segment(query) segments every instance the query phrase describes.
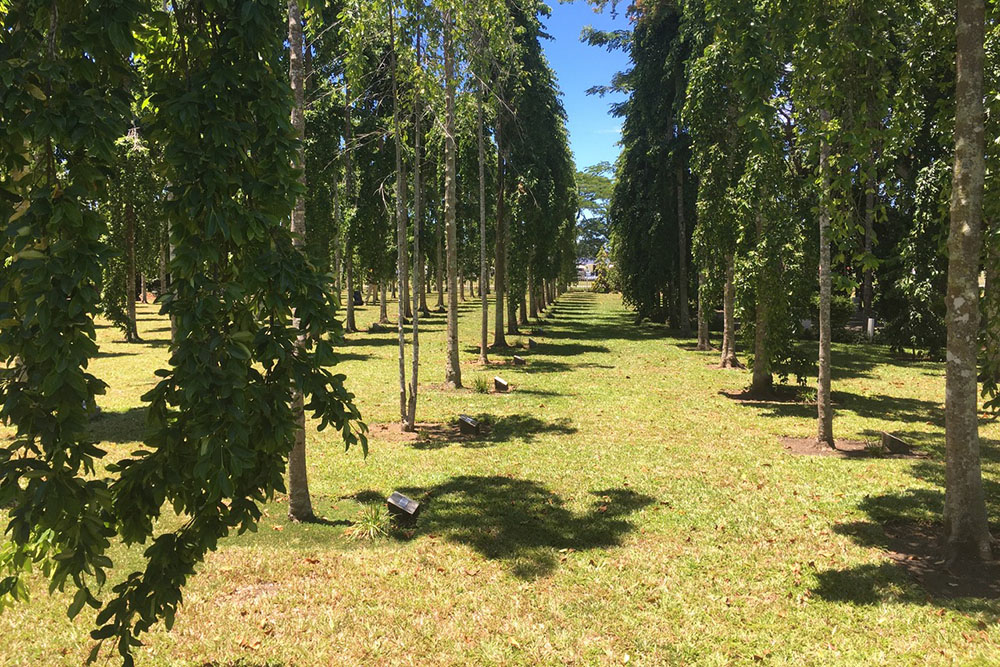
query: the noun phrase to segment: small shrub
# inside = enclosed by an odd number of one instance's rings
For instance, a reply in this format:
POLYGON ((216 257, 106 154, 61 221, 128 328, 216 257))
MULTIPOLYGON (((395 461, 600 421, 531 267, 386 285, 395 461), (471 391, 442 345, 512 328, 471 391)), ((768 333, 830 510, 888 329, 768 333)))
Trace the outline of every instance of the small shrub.
POLYGON ((356 521, 345 531, 348 537, 355 540, 372 540, 387 537, 392 526, 392 517, 389 513, 387 508, 381 504, 368 504, 362 508, 356 521))
POLYGON ((474 377, 473 382, 473 388, 475 392, 485 394, 490 392, 490 380, 487 376, 479 375, 474 377))
POLYGON ((521 337, 517 337, 517 338, 512 339, 511 344, 514 347, 519 348, 524 346, 524 342, 522 338, 521 337))

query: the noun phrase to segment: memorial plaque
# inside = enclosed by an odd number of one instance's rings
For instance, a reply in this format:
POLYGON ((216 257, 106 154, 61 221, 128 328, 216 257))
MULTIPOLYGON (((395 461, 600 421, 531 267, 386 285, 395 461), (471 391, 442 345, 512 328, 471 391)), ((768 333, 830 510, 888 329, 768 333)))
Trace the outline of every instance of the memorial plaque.
POLYGON ((460 432, 463 434, 476 435, 480 435, 480 426, 478 421, 467 415, 461 415, 459 418, 459 422, 460 432))
POLYGON ((516 366, 522 366, 526 365, 526 360, 522 357, 514 354, 513 359, 513 364, 516 366))
POLYGON ((498 376, 494 378, 495 388, 497 392, 509 392, 509 383, 498 376))
POLYGON ((387 506, 390 513, 400 519, 409 520, 415 519, 419 513, 420 509, 420 503, 405 496, 397 492, 393 492, 387 500, 387 506))
POLYGON ((891 434, 883 432, 881 436, 881 443, 884 449, 893 454, 900 454, 905 455, 910 453, 910 446, 903 440, 891 434))

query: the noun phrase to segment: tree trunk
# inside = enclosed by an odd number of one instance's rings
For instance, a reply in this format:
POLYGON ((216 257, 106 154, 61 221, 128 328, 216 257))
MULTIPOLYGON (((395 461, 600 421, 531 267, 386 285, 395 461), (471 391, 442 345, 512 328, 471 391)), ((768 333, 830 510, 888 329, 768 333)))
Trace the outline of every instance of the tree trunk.
POLYGON ((498 106, 495 136, 497 147, 497 200, 496 209, 494 275, 495 287, 495 302, 494 347, 499 348, 507 347, 504 331, 504 308, 506 253, 506 230, 504 206, 505 184, 505 161, 503 155, 503 138, 502 129, 503 105, 501 97, 501 102, 498 106))
POLYGON ((725 276, 723 306, 724 323, 723 340, 720 362, 720 368, 743 368, 739 361, 736 352, 734 300, 734 280, 735 262, 733 254, 727 254, 725 258, 725 276))
POLYGON ((957 0, 957 72, 955 132, 955 151, 948 250, 946 402, 946 482, 944 520, 949 560, 967 556, 986 560, 992 557, 981 471, 978 413, 977 358, 979 319, 979 285, 982 215, 985 167, 984 111, 983 102, 985 0, 957 0))
MULTIPOLYGON (((289 519, 296 521, 310 521, 315 519, 311 503, 307 474, 304 400, 301 388, 292 386, 292 410, 295 416, 296 426, 293 445, 288 462, 289 519)), ((299 171, 299 183, 305 188, 306 182, 304 144, 305 132, 304 101, 304 81, 302 65, 303 42, 302 25, 298 0, 288 0, 289 56, 289 72, 293 95, 291 123, 298 141, 294 156, 294 165, 299 171)), ((296 198, 291 218, 291 229, 294 245, 300 252, 304 252, 306 228, 305 223, 305 196, 300 193, 296 198)), ((306 343, 304 336, 300 331, 296 345, 302 350, 306 343)))
POLYGON ((139 276, 140 280, 140 293, 141 299, 143 304, 148 304, 149 302, 148 298, 147 283, 146 277, 144 273, 140 272, 139 276))
POLYGON ((167 233, 167 223, 164 221, 162 232, 160 236, 159 271, 159 287, 157 296, 157 300, 162 301, 162 297, 166 293, 168 277, 167 268, 169 260, 169 249, 167 233))
POLYGON ((507 326, 506 333, 509 335, 516 335, 520 334, 517 323, 517 308, 513 299, 508 296, 506 307, 507 307, 507 326))
POLYGON ((699 351, 711 351, 710 337, 707 307, 703 293, 705 280, 703 272, 699 277, 699 287, 697 295, 697 326, 698 340, 696 349, 699 351))
MULTIPOLYGON (((819 346, 817 394, 817 440, 819 444, 834 448, 835 444, 832 430, 833 414, 831 394, 831 328, 830 317, 832 290, 830 228, 831 224, 831 213, 829 208, 832 197, 830 167, 829 163, 830 153, 829 143, 821 138, 820 151, 821 203, 819 217, 819 346)), ((819 114, 824 125, 830 122, 830 113, 824 110, 819 114)))
POLYGON ((380 308, 380 314, 378 322, 381 325, 385 325, 389 324, 388 311, 388 303, 387 289, 384 281, 379 283, 378 287, 379 293, 378 300, 380 308))
POLYGON ((518 321, 520 325, 524 325, 528 323, 528 317, 526 299, 522 298, 519 304, 519 317, 518 321))
POLYGON ((334 291, 337 296, 338 302, 338 307, 342 305, 339 300, 342 296, 342 230, 343 224, 337 179, 333 179, 332 187, 333 207, 333 212, 336 229, 334 240, 333 267, 334 279, 334 291))
MULTIPOLYGON (((767 267, 759 266, 758 270, 756 294, 754 352, 751 392, 758 394, 767 394, 772 391, 773 385, 768 345, 768 334, 769 318, 767 289, 768 285, 767 267)), ((758 248, 763 242, 763 216, 758 209, 756 216, 756 232, 758 248)))
POLYGON ((437 295, 436 312, 444 312, 444 268, 443 245, 443 236, 444 228, 439 218, 435 225, 436 245, 436 283, 437 295))
POLYGON ((481 301, 480 364, 489 364, 488 355, 488 298, 485 286, 488 280, 487 246, 486 239, 486 197, 484 124, 483 97, 482 82, 477 86, 478 150, 480 222, 479 228, 480 234, 480 265, 479 288, 481 301))
POLYGON ((684 167, 678 167, 676 175, 677 183, 676 187, 678 234, 678 278, 679 322, 680 336, 685 337, 690 336, 690 318, 688 296, 687 251, 687 238, 684 199, 684 167))
POLYGON ((455 102, 454 49, 452 39, 452 19, 450 10, 445 12, 443 42, 444 58, 445 96, 446 108, 445 119, 445 214, 448 287, 447 338, 447 356, 445 374, 445 385, 456 388, 462 387, 458 340, 458 303, 457 299, 458 257, 456 219, 456 181, 455 102))
POLYGON ((537 282, 532 272, 529 269, 528 282, 529 296, 528 294, 530 318, 537 321, 539 312, 538 309, 538 302, 537 298, 538 290, 537 282))
POLYGON ((405 346, 405 324, 408 299, 407 280, 407 211, 405 174, 402 155, 403 141, 401 127, 397 70, 396 40, 394 20, 395 7, 390 4, 389 16, 391 75, 393 98, 393 128, 395 151, 395 206, 397 234, 397 282, 399 286, 397 316, 398 347, 399 397, 400 417, 403 431, 412 430, 408 422, 405 346))
MULTIPOLYGON (((353 126, 351 118, 351 98, 349 85, 345 84, 345 149, 344 153, 345 167, 345 201, 347 205, 347 211, 352 209, 354 196, 354 179, 352 155, 353 147, 353 126)), ((345 239, 346 283, 347 297, 346 316, 344 328, 345 333, 352 333, 357 331, 353 296, 354 288, 353 279, 354 257, 353 247, 350 233, 345 224, 345 239)))
POLYGON ((138 343, 140 339, 137 331, 136 308, 136 267, 135 244, 135 212, 134 207, 130 202, 126 207, 125 215, 126 231, 126 308, 127 321, 125 336, 125 343, 138 343))
MULTIPOLYGON (((426 310, 423 285, 423 266, 420 242, 422 230, 422 159, 422 101, 418 86, 414 92, 414 174, 413 181, 414 195, 413 290, 412 313, 412 362, 411 379, 404 430, 411 432, 415 430, 415 421, 418 392, 419 349, 419 317, 421 313, 421 307, 426 310)), ((416 36, 416 52, 418 68, 422 67, 420 32, 416 36)))

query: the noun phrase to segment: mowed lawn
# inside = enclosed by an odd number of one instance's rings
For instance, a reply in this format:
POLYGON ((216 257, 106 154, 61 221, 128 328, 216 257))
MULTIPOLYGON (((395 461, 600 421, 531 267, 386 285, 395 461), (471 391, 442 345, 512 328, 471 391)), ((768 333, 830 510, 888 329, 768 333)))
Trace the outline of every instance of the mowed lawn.
MULTIPOLYGON (((783 450, 778 437, 815 434, 815 408, 807 403, 741 404, 721 394, 749 384, 748 372, 716 370, 717 354, 700 353, 659 326, 637 325, 618 297, 570 291, 541 323, 536 348, 522 351, 528 366, 477 367, 478 302, 462 303, 461 339, 464 383, 499 374, 514 385, 510 394, 444 390, 445 315, 423 319, 418 422, 448 423, 461 413, 484 416, 493 424, 488 436, 460 442, 433 436, 408 442, 379 430, 365 459, 358 450, 345 453, 335 434, 310 431, 308 456, 314 504, 330 525, 291 525, 280 500, 270 505, 259 533, 227 539, 189 584, 172 633, 157 627, 137 654, 140 665, 592 664, 887 664, 1000 662, 1000 603, 984 599, 934 599, 886 556, 881 523, 894 517, 933 518, 941 511, 943 476, 943 364, 894 361, 883 348, 836 346, 834 360, 835 432, 838 438, 866 439, 886 429, 922 446, 926 459, 800 457, 783 450), (364 502, 378 502, 399 489, 426 505, 414 531, 369 543, 345 537, 345 523, 357 517, 364 502)), ((141 396, 166 358, 169 328, 153 305, 140 307, 143 345, 122 345, 118 331, 103 326, 93 371, 111 385, 94 430, 115 457, 138 447, 144 429, 141 396)), ((33 601, 0 614, 0 665, 82 664, 90 649, 91 610, 67 621, 68 594, 47 595, 41 578, 35 578, 33 601)), ((386 424, 399 416, 396 332, 350 335, 340 365, 369 425, 386 424)), ((983 421, 984 457, 991 517, 999 516, 997 424, 983 421)), ((121 569, 137 566, 137 551, 112 554, 121 569)), ((359 309, 359 322, 366 327, 378 314, 377 306, 359 309)))

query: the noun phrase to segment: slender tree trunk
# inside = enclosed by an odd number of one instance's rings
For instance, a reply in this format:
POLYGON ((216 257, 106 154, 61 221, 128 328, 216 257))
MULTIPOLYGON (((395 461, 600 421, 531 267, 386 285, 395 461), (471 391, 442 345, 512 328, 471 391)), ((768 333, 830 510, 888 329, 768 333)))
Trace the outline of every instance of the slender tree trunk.
MULTIPOLYGON (((756 295, 754 353, 751 392, 759 394, 771 393, 773 381, 770 364, 770 357, 768 348, 769 304, 767 292, 768 282, 767 267, 758 267, 758 271, 756 295)), ((763 242, 763 216, 758 209, 756 216, 756 234, 759 247, 763 242)))
POLYGON ((504 204, 505 188, 505 161, 503 155, 503 142, 502 125, 503 111, 501 103, 498 107, 495 135, 497 146, 497 202, 496 207, 494 275, 495 311, 494 338, 493 345, 497 348, 503 348, 507 347, 504 331, 504 303, 506 259, 506 230, 504 204))
MULTIPOLYGON (((423 266, 420 243, 423 222, 422 177, 422 101, 418 86, 414 93, 414 175, 413 179, 414 197, 414 233, 413 252, 414 258, 413 277, 412 328, 412 343, 413 353, 410 389, 407 406, 406 420, 404 430, 414 432, 418 390, 419 354, 419 317, 421 313, 421 303, 426 310, 423 285, 423 266)), ((416 36, 416 55, 418 68, 422 68, 421 51, 421 37, 419 31, 416 36)))
MULTIPOLYGON (((873 248, 874 236, 875 194, 876 181, 873 163, 872 170, 867 179, 866 186, 864 221, 865 228, 864 243, 864 251, 866 256, 870 256, 873 248)), ((873 316, 873 270, 869 267, 864 269, 862 289, 862 311, 866 320, 865 325, 867 327, 867 319, 873 316)), ((874 155, 872 160, 874 164, 874 155)))
MULTIPOLYGON (((354 204, 354 178, 352 154, 353 150, 353 125, 351 117, 351 97, 349 85, 345 83, 345 149, 344 153, 345 167, 345 200, 348 211, 354 204)), ((354 265, 354 251, 350 231, 345 225, 345 236, 346 286, 347 296, 346 317, 344 327, 345 333, 357 332, 357 327, 355 318, 353 273, 354 265)))
POLYGON ((448 285, 447 340, 447 353, 445 383, 449 386, 457 388, 462 387, 458 340, 458 303, 457 299, 458 257, 456 219, 456 181, 455 102, 454 52, 452 38, 452 19, 450 10, 445 12, 443 40, 446 114, 445 121, 445 214, 448 285))
POLYGON ((396 39, 394 21, 395 6, 390 4, 389 17, 391 71, 393 98, 393 124, 395 151, 395 204, 397 235, 397 280, 399 291, 397 326, 398 337, 399 403, 401 424, 404 431, 412 430, 408 421, 405 345, 405 324, 408 299, 407 280, 407 211, 405 174, 402 154, 403 144, 400 115, 397 70, 396 39))
POLYGON ((334 220, 336 227, 334 242, 333 264, 334 282, 334 291, 338 300, 338 308, 341 304, 339 301, 342 297, 342 283, 341 279, 342 271, 342 229, 343 223, 337 179, 333 179, 332 188, 333 210, 334 220))
POLYGON ((442 312, 445 310, 444 305, 444 269, 443 246, 443 233, 444 229, 440 220, 435 224, 436 242, 436 264, 435 268, 436 274, 436 279, 437 299, 436 308, 437 312, 442 312))
POLYGON ((126 305, 127 323, 125 337, 126 343, 138 343, 140 339, 137 331, 136 308, 136 268, 135 245, 135 212, 134 207, 130 202, 126 207, 125 216, 126 232, 126 305))
POLYGON ((149 304, 148 296, 147 287, 147 282, 146 277, 144 273, 140 272, 139 276, 140 280, 140 285, 141 299, 143 304, 149 304))
POLYGON ((466 301, 465 292, 465 282, 464 277, 460 275, 458 280, 459 284, 459 289, 460 301, 464 302, 466 301))
POLYGON ((537 320, 539 312, 538 309, 538 301, 537 297, 538 293, 538 288, 537 281, 533 274, 529 271, 528 279, 529 293, 529 297, 528 295, 530 316, 532 320, 537 320))
POLYGON ((379 288, 379 297, 378 299, 380 307, 380 314, 378 323, 381 325, 385 325, 389 324, 388 311, 388 302, 387 289, 384 281, 379 283, 378 290, 379 288))
POLYGON ((699 351, 710 351, 711 349, 708 315, 708 309, 705 302, 704 289, 705 278, 703 272, 699 277, 699 287, 697 295, 697 324, 698 340, 696 349, 699 351))
POLYGON ((723 342, 720 363, 720 368, 742 368, 742 364, 739 362, 736 351, 734 300, 734 278, 735 262, 733 254, 727 254, 725 258, 725 276, 723 306, 724 322, 723 342))
POLYGON ((978 421, 977 361, 979 324, 979 283, 985 167, 984 111, 983 100, 985 9, 984 0, 957 0, 957 72, 955 132, 955 156, 951 204, 951 220, 948 247, 946 407, 946 484, 944 518, 949 560, 967 556, 983 559, 991 559, 991 540, 982 483, 978 421))
POLYGON ((477 133, 478 147, 480 222, 479 228, 480 234, 480 266, 479 287, 481 302, 480 363, 485 365, 489 363, 488 356, 488 331, 489 309, 487 291, 485 287, 488 280, 487 246, 486 239, 486 199, 485 156, 483 94, 481 82, 477 88, 477 107, 478 129, 477 133))
POLYGON ((506 333, 509 335, 516 335, 520 334, 517 323, 517 309, 516 304, 512 298, 508 294, 507 305, 507 326, 506 333))
POLYGON ((687 250, 687 238, 684 199, 684 167, 678 166, 676 176, 677 181, 676 188, 678 232, 678 278, 679 322, 680 336, 685 337, 690 336, 690 319, 688 293, 687 250))
MULTIPOLYGON (((304 400, 301 388, 294 386, 292 392, 292 410, 295 415, 296 426, 293 446, 288 460, 289 519, 296 521, 310 521, 315 519, 308 484, 306 460, 306 442, 304 400)), ((299 182, 304 188, 306 183, 304 145, 305 131, 304 102, 304 82, 302 61, 303 47, 302 25, 298 0, 288 0, 289 56, 289 72, 294 102, 291 117, 291 124, 299 141, 294 156, 294 165, 299 171, 299 182)), ((300 252, 304 252, 306 229, 304 195, 300 193, 296 198, 291 218, 291 229, 294 245, 300 252)), ((296 345, 302 350, 306 343, 304 335, 300 332, 296 345)))
MULTIPOLYGON (((819 444, 834 448, 835 444, 832 430, 833 414, 831 394, 831 330, 830 315, 832 292, 830 226, 831 222, 830 202, 831 198, 830 151, 829 144, 825 139, 821 139, 820 154, 821 195, 822 199, 819 216, 819 354, 817 396, 817 440, 819 444)), ((830 120, 830 113, 824 110, 819 114, 825 126, 830 120)))
POLYGON ((526 298, 521 298, 519 305, 519 317, 518 322, 520 325, 524 325, 528 323, 528 318, 527 309, 526 298))
MULTIPOLYGON (((423 222, 422 177, 422 101, 418 87, 414 93, 414 238, 413 255, 414 253, 412 320, 412 342, 413 354, 410 390, 408 400, 405 430, 414 431, 418 391, 419 353, 419 317, 421 313, 421 303, 426 311, 423 284, 423 266, 420 243, 423 222)), ((419 31, 416 36, 417 67, 422 67, 421 52, 421 37, 419 31)))
POLYGON ((167 282, 168 278, 167 267, 169 260, 169 242, 167 236, 167 225, 164 221, 160 240, 159 265, 159 287, 157 297, 160 301, 166 292, 168 286, 167 282))

